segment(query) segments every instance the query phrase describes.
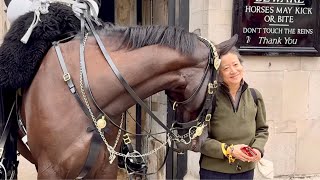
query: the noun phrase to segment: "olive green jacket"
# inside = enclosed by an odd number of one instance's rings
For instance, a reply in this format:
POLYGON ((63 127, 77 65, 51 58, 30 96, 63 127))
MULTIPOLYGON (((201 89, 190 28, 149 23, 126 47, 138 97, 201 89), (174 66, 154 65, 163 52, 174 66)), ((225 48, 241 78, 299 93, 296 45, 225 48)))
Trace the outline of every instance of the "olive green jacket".
POLYGON ((209 136, 202 146, 201 149, 201 154, 200 167, 208 170, 225 173, 239 173, 254 169, 256 163, 250 162, 250 163, 237 160, 230 165, 227 158, 223 154, 221 148, 221 143, 225 143, 229 145, 234 144, 245 144, 257 149, 263 154, 265 145, 267 141, 269 133, 268 132, 268 126, 266 123, 266 114, 264 102, 260 93, 256 90, 258 102, 256 105, 246 82, 243 83, 238 108, 234 109, 227 87, 219 86, 216 93, 216 108, 209 126, 209 136), (241 170, 236 170, 237 165, 241 166, 241 170))

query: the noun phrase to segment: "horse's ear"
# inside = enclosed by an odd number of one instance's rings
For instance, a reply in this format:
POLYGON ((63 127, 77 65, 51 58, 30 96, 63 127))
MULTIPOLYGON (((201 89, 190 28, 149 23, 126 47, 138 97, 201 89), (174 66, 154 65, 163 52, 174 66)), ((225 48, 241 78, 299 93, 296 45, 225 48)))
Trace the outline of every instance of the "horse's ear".
POLYGON ((195 29, 192 33, 196 34, 197 36, 201 36, 201 31, 198 27, 197 29, 195 29))
POLYGON ((217 51, 220 56, 225 54, 229 51, 230 51, 231 48, 234 47, 238 39, 238 35, 236 34, 233 36, 228 40, 224 41, 219 44, 216 45, 217 51))
POLYGON ((11 1, 12 0, 4 0, 6 7, 8 7, 8 6, 11 1))

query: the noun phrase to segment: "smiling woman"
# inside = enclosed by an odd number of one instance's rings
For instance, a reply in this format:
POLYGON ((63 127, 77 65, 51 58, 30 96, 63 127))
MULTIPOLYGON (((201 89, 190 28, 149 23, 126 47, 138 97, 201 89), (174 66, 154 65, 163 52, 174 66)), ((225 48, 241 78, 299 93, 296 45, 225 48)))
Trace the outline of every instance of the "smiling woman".
POLYGON ((221 53, 221 63, 219 69, 219 85, 216 94, 216 108, 213 113, 213 117, 210 123, 208 137, 201 149, 202 157, 200 161, 200 179, 253 179, 255 163, 260 160, 263 155, 265 145, 268 138, 268 127, 266 123, 266 116, 264 103, 261 95, 257 90, 249 88, 247 83, 243 80, 244 70, 241 57, 237 49, 233 46, 229 51, 221 53), (248 154, 243 149, 248 149, 252 150, 252 154, 248 154), (255 92, 254 95, 251 91, 255 92))
POLYGON ((220 68, 219 72, 224 83, 228 86, 230 93, 234 99, 239 88, 241 83, 240 83, 243 78, 244 69, 243 71, 242 61, 239 54, 238 54, 236 49, 234 48, 231 50, 226 54, 222 56, 221 57, 221 61, 220 68))

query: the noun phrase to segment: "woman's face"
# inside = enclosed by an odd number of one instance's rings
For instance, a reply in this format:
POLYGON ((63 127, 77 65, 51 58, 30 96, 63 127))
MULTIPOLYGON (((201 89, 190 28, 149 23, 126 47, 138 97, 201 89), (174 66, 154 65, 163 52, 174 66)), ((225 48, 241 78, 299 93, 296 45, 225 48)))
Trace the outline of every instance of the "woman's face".
POLYGON ((224 83, 226 83, 230 88, 230 86, 239 85, 243 77, 244 71, 243 67, 238 58, 237 55, 230 53, 228 53, 222 56, 221 57, 221 62, 219 72, 222 78, 224 83))

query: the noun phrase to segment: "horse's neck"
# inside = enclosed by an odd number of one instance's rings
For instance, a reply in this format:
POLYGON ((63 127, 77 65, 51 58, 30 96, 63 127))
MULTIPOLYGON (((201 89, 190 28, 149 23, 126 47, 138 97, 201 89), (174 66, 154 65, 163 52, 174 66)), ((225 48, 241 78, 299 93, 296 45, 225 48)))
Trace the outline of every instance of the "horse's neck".
MULTIPOLYGON (((113 51, 109 51, 113 61, 119 70, 121 74, 128 83, 142 100, 160 91, 170 88, 170 87, 185 83, 180 75, 179 71, 192 65, 189 61, 186 60, 187 58, 176 51, 168 48, 154 45, 156 46, 149 46, 130 51, 125 50, 113 51)), ((136 103, 127 92, 124 88, 102 56, 95 53, 91 55, 100 60, 95 63, 88 63, 88 68, 89 82, 93 88, 93 92, 99 104, 103 107, 104 111, 112 115, 117 115, 136 103)), ((90 53, 86 55, 90 57, 90 53)))

